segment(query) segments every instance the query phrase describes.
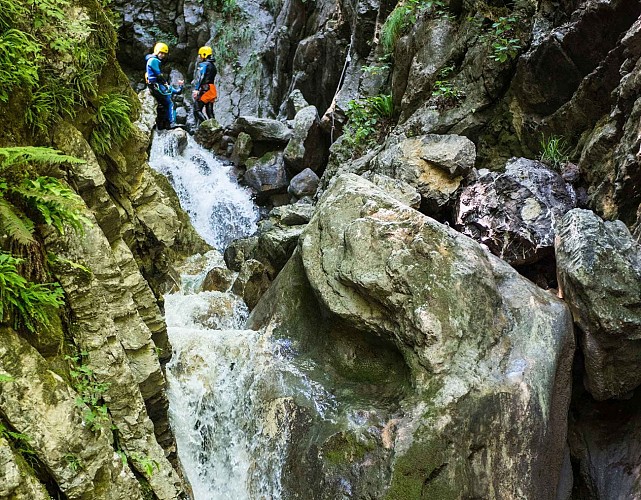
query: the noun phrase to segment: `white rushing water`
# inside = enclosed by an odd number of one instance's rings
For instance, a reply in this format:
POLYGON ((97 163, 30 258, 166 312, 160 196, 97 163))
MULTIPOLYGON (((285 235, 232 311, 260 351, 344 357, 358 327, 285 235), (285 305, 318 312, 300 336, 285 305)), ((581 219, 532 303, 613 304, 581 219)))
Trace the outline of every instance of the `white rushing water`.
POLYGON ((170 132, 154 133, 149 162, 152 168, 168 177, 178 195, 182 207, 190 216, 193 226, 206 241, 217 249, 224 249, 232 240, 250 235, 255 232, 258 213, 256 206, 252 203, 250 190, 240 187, 232 177, 233 167, 224 165, 208 151, 198 145, 192 137, 182 130, 175 130, 170 132))
MULTIPOLYGON (((219 252, 211 252, 203 256, 194 256, 183 266, 181 291, 165 296, 166 319, 173 355, 167 369, 170 421, 176 437, 179 458, 184 467, 196 500, 280 499, 281 495, 281 472, 285 458, 288 436, 288 398, 304 399, 322 413, 333 405, 332 397, 297 370, 291 362, 286 344, 274 341, 265 333, 242 329, 248 313, 243 301, 230 292, 201 292, 202 283, 209 268, 225 266, 219 252)), ((188 209, 196 227, 209 242, 222 249, 226 242, 251 233, 255 227, 256 211, 248 192, 229 180, 228 170, 191 140, 182 154, 178 154, 177 142, 170 132, 155 137, 150 160, 152 167, 173 179, 183 206, 188 209)))

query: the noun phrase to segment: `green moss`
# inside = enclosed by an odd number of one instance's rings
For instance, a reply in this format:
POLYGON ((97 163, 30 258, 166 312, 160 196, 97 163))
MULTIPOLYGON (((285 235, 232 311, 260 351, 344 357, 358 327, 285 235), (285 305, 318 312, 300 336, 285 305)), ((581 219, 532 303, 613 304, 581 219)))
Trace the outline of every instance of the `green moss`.
POLYGON ((321 452, 327 464, 336 467, 348 466, 355 462, 360 462, 364 460, 367 453, 375 451, 377 447, 375 443, 361 441, 357 435, 347 431, 336 434, 329 438, 323 446, 321 452))
POLYGON ((413 444, 406 453, 396 459, 393 466, 391 485, 385 496, 385 500, 402 500, 423 498, 433 500, 441 500, 459 498, 461 493, 452 485, 445 481, 438 480, 439 471, 444 468, 445 460, 445 447, 443 443, 429 438, 425 442, 418 441, 413 444))

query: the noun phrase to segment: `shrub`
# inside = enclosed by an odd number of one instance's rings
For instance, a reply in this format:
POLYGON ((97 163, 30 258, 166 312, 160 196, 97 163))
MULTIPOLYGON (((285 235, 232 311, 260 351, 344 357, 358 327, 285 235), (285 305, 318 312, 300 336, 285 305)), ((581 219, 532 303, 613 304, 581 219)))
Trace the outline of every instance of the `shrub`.
POLYGON ((516 35, 516 28, 520 20, 516 17, 499 17, 498 20, 491 24, 491 29, 482 36, 482 40, 486 42, 491 47, 492 51, 489 57, 498 62, 502 63, 517 57, 521 48, 520 40, 516 35))
POLYGON ((348 103, 348 108, 346 112, 348 120, 345 130, 345 137, 344 141, 357 152, 362 148, 371 146, 377 143, 379 138, 385 131, 393 115, 393 107, 391 95, 378 95, 357 100, 353 100, 348 103))

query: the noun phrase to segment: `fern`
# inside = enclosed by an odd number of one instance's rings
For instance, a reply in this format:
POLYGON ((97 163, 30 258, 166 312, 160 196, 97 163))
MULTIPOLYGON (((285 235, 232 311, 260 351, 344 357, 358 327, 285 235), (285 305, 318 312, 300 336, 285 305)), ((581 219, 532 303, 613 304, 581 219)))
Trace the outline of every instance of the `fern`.
POLYGON ((14 317, 13 326, 17 329, 22 323, 30 332, 35 332, 38 324, 50 325, 50 310, 59 308, 63 303, 64 292, 60 286, 54 283, 42 284, 36 284, 28 281, 18 273, 17 266, 22 263, 23 259, 16 258, 5 252, 0 252, 0 321, 5 321, 10 317, 14 317))
POLYGON ((14 26, 15 19, 24 19, 27 15, 27 10, 25 6, 18 2, 10 0, 5 0, 0 3, 0 29, 8 29, 14 26))
POLYGON ((44 134, 48 134, 48 129, 57 122, 62 117, 75 118, 75 107, 78 96, 75 88, 66 85, 51 76, 46 76, 43 83, 33 95, 31 105, 27 109, 25 115, 27 123, 34 129, 44 134))
MULTIPOLYGON (((13 174, 4 177, 0 176, 0 229, 13 240, 22 245, 26 245, 34 242, 33 234, 34 224, 22 210, 28 208, 41 215, 45 223, 54 226, 62 235, 65 231, 64 224, 68 224, 75 230, 82 234, 84 228, 83 224, 91 225, 90 221, 81 213, 85 203, 76 193, 56 178, 41 176, 34 179, 18 178, 13 174)), ((59 151, 48 148, 28 146, 30 147, 16 147, 0 148, 0 173, 5 169, 12 167, 20 168, 30 164, 41 164, 84 163, 84 160, 63 154, 59 151)))
POLYGON ((34 227, 33 222, 29 219, 12 204, 5 199, 0 189, 0 231, 4 234, 8 235, 19 244, 24 245, 29 245, 35 241, 33 234, 34 227))
POLYGON ((94 119, 96 126, 91 135, 90 142, 92 146, 99 154, 103 154, 116 145, 122 144, 129 136, 132 130, 132 126, 129 114, 131 109, 131 105, 127 98, 117 93, 112 93, 101 96, 99 106, 94 119))
POLYGON ((65 163, 78 164, 86 163, 81 159, 72 156, 66 155, 59 151, 51 148, 30 146, 18 146, 12 147, 0 148, 0 171, 8 167, 27 163, 50 164, 61 164, 65 163))
POLYGON ((35 179, 26 179, 19 185, 8 188, 13 192, 21 196, 33 208, 41 214, 46 224, 54 226, 61 235, 65 233, 65 223, 69 224, 73 229, 82 234, 84 230, 83 224, 91 225, 90 220, 81 213, 84 203, 78 195, 55 178, 45 176, 41 176, 35 179))
POLYGON ((7 102, 10 94, 13 88, 20 85, 30 88, 34 86, 39 80, 37 63, 40 59, 40 47, 32 36, 17 29, 10 29, 0 35, 0 102, 7 102))

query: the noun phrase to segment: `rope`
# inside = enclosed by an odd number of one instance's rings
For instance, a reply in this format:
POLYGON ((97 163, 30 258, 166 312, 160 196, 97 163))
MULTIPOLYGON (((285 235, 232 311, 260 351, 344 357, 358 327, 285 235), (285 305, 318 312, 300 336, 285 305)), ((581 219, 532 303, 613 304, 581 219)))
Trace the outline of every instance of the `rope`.
MULTIPOLYGON (((346 58, 344 65, 338 84, 336 91, 332 100, 334 111, 336 107, 336 98, 341 88, 345 74, 348 63, 351 62, 351 49, 354 39, 354 30, 351 36, 346 58)), ((333 136, 335 128, 335 113, 336 112, 332 111, 332 126, 330 132, 330 143, 334 142, 333 136)))

